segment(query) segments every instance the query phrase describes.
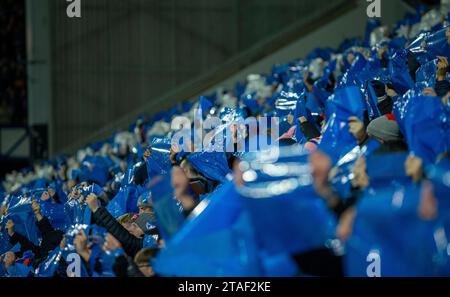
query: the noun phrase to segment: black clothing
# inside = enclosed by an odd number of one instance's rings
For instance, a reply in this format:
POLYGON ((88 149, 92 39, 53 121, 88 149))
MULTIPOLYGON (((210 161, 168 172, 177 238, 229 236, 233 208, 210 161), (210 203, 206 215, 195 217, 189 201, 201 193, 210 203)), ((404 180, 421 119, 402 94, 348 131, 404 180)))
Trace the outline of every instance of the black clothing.
POLYGON ((64 233, 59 230, 55 230, 51 225, 47 217, 43 217, 41 220, 36 222, 36 224, 42 236, 42 242, 38 247, 22 235, 16 232, 10 238, 10 243, 13 245, 20 243, 21 248, 19 253, 16 254, 20 257, 25 251, 31 250, 35 255, 35 259, 39 260, 47 257, 48 253, 57 247, 60 243, 63 237, 64 233))
POLYGON ((445 95, 449 92, 450 92, 450 82, 447 81, 447 80, 444 80, 440 81, 436 81, 435 87, 435 91, 437 95, 441 97, 445 95))
POLYGON ((122 255, 117 257, 114 264, 113 265, 113 270, 114 274, 118 277, 145 277, 131 258, 124 255, 122 255))
POLYGON ((143 162, 138 166, 135 169, 134 179, 134 183, 137 185, 142 185, 148 178, 148 176, 147 165, 145 161, 141 161, 143 162))
POLYGON ((416 72, 420 67, 421 66, 414 54, 410 51, 408 51, 407 56, 407 64, 408 62, 409 73, 414 82, 416 81, 416 72))
POLYGON ((380 113, 380 115, 384 115, 392 113, 393 107, 393 101, 391 97, 387 96, 386 98, 376 104, 380 113))
POLYGON ((321 133, 320 132, 315 126, 315 125, 307 121, 304 122, 300 124, 300 128, 303 134, 306 138, 308 140, 318 137, 320 137, 321 133))
POLYGON ((143 248, 143 238, 138 238, 131 234, 109 213, 107 209, 103 208, 99 208, 96 212, 92 214, 93 223, 99 226, 104 228, 116 238, 121 244, 126 253, 132 258, 139 250, 143 248))
POLYGON ((343 267, 343 261, 342 256, 335 255, 333 251, 327 248, 322 248, 296 254, 293 258, 302 273, 312 276, 340 277, 344 276, 343 267))

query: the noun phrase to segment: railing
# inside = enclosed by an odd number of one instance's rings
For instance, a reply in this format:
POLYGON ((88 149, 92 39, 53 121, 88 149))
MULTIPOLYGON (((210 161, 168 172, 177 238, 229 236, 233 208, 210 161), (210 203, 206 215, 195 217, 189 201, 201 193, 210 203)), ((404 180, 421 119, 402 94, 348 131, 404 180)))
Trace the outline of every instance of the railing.
POLYGON ((115 131, 121 129, 125 129, 131 123, 141 114, 146 113, 153 114, 171 107, 183 100, 195 98, 207 90, 247 67, 296 40, 306 35, 321 26, 336 19, 357 6, 357 0, 352 0, 338 1, 328 1, 327 5, 324 9, 310 14, 278 33, 265 39, 248 49, 241 52, 222 64, 171 91, 157 98, 152 99, 145 105, 138 108, 138 109, 128 113, 110 124, 62 149, 59 153, 72 153, 86 144, 92 142, 107 138, 115 131))

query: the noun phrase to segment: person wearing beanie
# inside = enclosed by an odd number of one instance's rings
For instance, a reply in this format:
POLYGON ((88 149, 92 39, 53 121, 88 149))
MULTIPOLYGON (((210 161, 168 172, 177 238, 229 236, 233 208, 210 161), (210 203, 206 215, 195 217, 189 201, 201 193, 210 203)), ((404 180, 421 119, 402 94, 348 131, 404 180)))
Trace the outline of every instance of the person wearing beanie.
POLYGON ((390 142, 395 141, 399 141, 403 140, 403 136, 402 136, 398 125, 396 121, 392 117, 388 116, 381 116, 371 121, 367 127, 367 132, 366 130, 368 136, 377 140, 382 143, 390 142))
POLYGON ((366 144, 369 139, 371 138, 376 140, 385 146, 391 146, 396 143, 395 147, 404 147, 404 140, 397 123, 393 114, 387 114, 373 120, 365 127, 363 122, 356 117, 349 117, 349 131, 355 138, 360 146, 366 144))
POLYGON ((139 210, 139 214, 146 213, 154 213, 152 201, 152 192, 150 191, 146 191, 140 195, 137 202, 137 206, 139 210))
POLYGON ((142 236, 145 234, 149 235, 153 235, 157 234, 156 225, 155 227, 156 218, 154 214, 149 212, 145 212, 140 214, 139 215, 135 221, 131 224, 133 229, 133 227, 137 227, 139 229, 134 233, 142 236))
MULTIPOLYGON (((86 202, 92 213, 92 217, 93 223, 104 228, 119 241, 127 255, 133 257, 144 247, 146 247, 146 240, 149 237, 158 237, 158 231, 155 225, 155 218, 153 214, 149 213, 144 213, 135 219, 135 220, 128 229, 126 228, 111 215, 106 208, 99 205, 98 197, 94 193, 90 193, 86 199, 86 202)), ((157 239, 153 241, 157 242, 157 239)))

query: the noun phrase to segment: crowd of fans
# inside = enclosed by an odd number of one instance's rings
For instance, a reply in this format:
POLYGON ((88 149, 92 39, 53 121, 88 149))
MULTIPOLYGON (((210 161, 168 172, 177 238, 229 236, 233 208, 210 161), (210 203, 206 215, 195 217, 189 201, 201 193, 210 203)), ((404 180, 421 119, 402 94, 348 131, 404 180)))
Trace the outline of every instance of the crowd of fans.
POLYGON ((376 20, 369 20, 364 38, 347 39, 336 49, 318 48, 303 59, 273 66, 270 74, 250 75, 245 83, 238 83, 234 90, 220 90, 195 102, 187 102, 153 116, 141 116, 128 130, 116 133, 110 139, 85 146, 72 156, 62 156, 7 175, 2 183, 0 233, 0 276, 88 276, 92 277, 113 276, 343 276, 450 276, 450 205, 447 201, 450 197, 450 84, 448 80, 450 52, 450 30, 448 26, 448 10, 436 8, 419 7, 415 14, 409 14, 390 29, 376 20), (211 141, 220 129, 231 128, 232 151, 191 150, 194 141, 190 135, 182 144, 173 142, 175 133, 195 131, 195 125, 172 130, 169 122, 179 114, 190 120, 199 115, 203 121, 217 115, 221 124, 205 132, 211 141), (272 146, 259 150, 239 149, 238 132, 242 135, 246 149, 253 137, 270 139, 272 146), (252 127, 239 120, 251 118, 269 118, 271 125, 252 127))
POLYGON ((6 0, 0 2, 0 40, 2 41, 0 45, 0 124, 24 124, 27 118, 26 107, 27 102, 26 91, 26 57, 25 34, 25 6, 23 0, 6 0))

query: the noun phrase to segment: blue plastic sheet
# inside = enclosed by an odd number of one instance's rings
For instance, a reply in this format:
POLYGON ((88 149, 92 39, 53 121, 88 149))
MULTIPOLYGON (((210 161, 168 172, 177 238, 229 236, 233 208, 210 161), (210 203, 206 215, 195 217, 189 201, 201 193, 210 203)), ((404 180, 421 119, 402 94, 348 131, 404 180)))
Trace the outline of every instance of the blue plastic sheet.
POLYGON ((190 162, 195 169, 209 179, 223 183, 227 181, 227 175, 231 174, 231 170, 228 165, 225 153, 223 152, 199 152, 197 153, 192 153, 187 156, 188 161, 190 162))
POLYGON ((397 153, 381 154, 375 154, 371 155, 366 158, 366 170, 370 180, 369 188, 373 188, 372 193, 376 193, 376 189, 382 189, 389 186, 393 183, 406 183, 410 181, 410 179, 406 174, 404 165, 409 152, 395 152, 397 153))
POLYGON ((414 81, 409 72, 406 56, 408 51, 403 50, 395 53, 389 63, 388 69, 390 80, 393 85, 395 89, 399 94, 403 94, 410 89, 414 88, 414 81))
POLYGON ((35 217, 32 211, 31 206, 31 193, 28 193, 16 195, 11 196, 7 205, 8 209, 8 214, 3 217, 3 222, 7 222, 10 219, 14 221, 15 227, 15 231, 29 239, 29 240, 35 244, 38 244, 39 235, 37 227, 35 224, 35 217))
POLYGON ((38 277, 53 277, 57 271, 59 267, 62 255, 62 252, 59 246, 50 252, 45 260, 39 264, 35 271, 35 276, 38 277))
MULTIPOLYGON (((367 61, 364 56, 360 53, 354 53, 355 58, 354 59, 354 60, 339 82, 338 87, 342 88, 344 87, 355 86, 360 84, 360 79, 359 77, 362 70, 366 67, 367 61)), ((347 59, 344 59, 344 64, 347 63, 347 59)))
POLYGON ((54 203, 56 202, 50 200, 44 201, 40 201, 41 210, 41 214, 49 219, 50 222, 53 227, 53 228, 57 229, 64 230, 66 223, 66 219, 64 209, 64 205, 62 204, 54 203))
POLYGON ((415 54, 416 58, 419 60, 420 64, 424 64, 432 60, 436 59, 437 56, 444 56, 450 59, 450 45, 447 40, 446 33, 447 28, 444 28, 436 32, 428 32, 420 34, 410 45, 408 49, 415 54))
POLYGON ((336 173, 333 177, 331 181, 332 186, 334 190, 338 193, 341 199, 345 200, 351 197, 352 184, 353 172, 354 165, 357 159, 362 156, 367 157, 381 145, 377 140, 370 139, 364 146, 360 147, 359 145, 354 147, 353 149, 339 159, 335 165, 336 173))
POLYGON ((378 99, 375 93, 375 91, 371 83, 369 82, 367 85, 367 89, 368 99, 369 105, 371 112, 369 112, 370 118, 373 119, 377 118, 381 115, 377 105, 378 101, 378 99))
POLYGON ((161 275, 170 276, 251 276, 262 275, 258 257, 257 247, 253 235, 249 218, 242 214, 242 203, 241 199, 234 189, 233 184, 229 182, 225 184, 212 195, 200 203, 194 211, 195 214, 172 239, 167 242, 165 249, 161 250, 154 262, 154 270, 161 275))
POLYGON ((150 155, 146 161, 147 165, 147 169, 149 176, 153 176, 161 174, 166 174, 170 172, 171 166, 170 157, 170 153, 171 143, 169 138, 163 137, 152 138, 150 145, 150 155))
POLYGON ((422 158, 425 163, 434 163, 438 155, 443 152, 450 150, 450 127, 449 123, 450 117, 450 112, 447 107, 444 107, 440 97, 432 97, 421 95, 409 99, 408 107, 404 122, 407 143, 409 148, 412 153, 422 158))
POLYGON ((133 185, 129 185, 127 186, 121 187, 119 191, 114 198, 110 201, 106 207, 110 214, 117 218, 118 217, 129 212, 134 213, 138 212, 137 206, 137 202, 139 195, 137 187, 133 185))
POLYGON ((447 198, 450 192, 450 161, 448 157, 441 160, 435 164, 429 164, 425 169, 427 177, 432 181, 434 193, 439 202, 439 206, 440 210, 447 212, 450 210, 450 199, 447 198))
POLYGON ((85 215, 87 206, 85 203, 81 203, 77 200, 73 199, 70 199, 64 206, 64 210, 66 217, 66 228, 68 225, 77 224, 82 224, 85 220, 85 215))
MULTIPOLYGON (((12 247, 10 243, 9 242, 9 236, 4 228, 3 223, 2 224, 2 231, 0 231, 0 255, 2 255, 6 252, 10 250, 12 247)), ((0 265, 1 267, 1 263, 0 265)))
POLYGON ((324 201, 316 195, 312 182, 312 178, 306 155, 297 147, 280 148, 278 161, 269 157, 276 155, 275 149, 270 151, 257 154, 254 159, 249 159, 242 164, 244 185, 237 188, 239 192, 244 198, 244 206, 250 214, 257 238, 261 248, 270 254, 274 255, 282 253, 298 253, 323 247, 326 241, 334 236, 334 218, 327 208, 324 201))
POLYGON ((31 275, 32 275, 32 268, 26 265, 19 263, 15 263, 15 264, 9 267, 7 271, 7 275, 10 277, 27 277, 31 275))
POLYGON ((437 60, 438 59, 434 59, 422 65, 416 72, 416 89, 418 92, 422 92, 425 88, 429 87, 434 88, 436 80, 437 60))
POLYGON ((245 106, 249 109, 252 114, 253 115, 257 115, 260 111, 261 107, 255 97, 256 97, 256 93, 251 93, 253 94, 246 94, 242 96, 242 101, 245 106))
POLYGON ((152 199, 153 206, 157 220, 156 223, 159 231, 164 239, 167 240, 171 238, 180 228, 184 222, 184 218, 182 214, 175 198, 173 194, 173 190, 171 186, 170 179, 166 177, 160 176, 162 177, 156 177, 157 180, 152 184, 151 189, 153 194, 152 199))
POLYGON ((302 93, 302 86, 298 83, 291 82, 290 84, 284 87, 276 101, 275 108, 276 112, 279 116, 283 116, 287 115, 295 110, 297 101, 299 100, 302 93))
POLYGON ((345 264, 347 276, 368 276, 369 265, 373 261, 369 256, 375 254, 380 260, 380 275, 385 277, 390 276, 433 276, 433 227, 432 223, 420 220, 417 214, 417 209, 419 198, 419 187, 410 183, 380 188, 374 196, 368 190, 357 207, 357 214, 354 224, 352 237, 348 242, 346 248, 345 264))
POLYGON ((102 186, 104 186, 107 180, 108 176, 108 168, 105 162, 104 158, 96 156, 87 156, 83 161, 81 166, 82 178, 83 181, 91 181, 96 183, 102 186))
POLYGON ((350 151, 354 147, 357 145, 356 139, 349 133, 348 118, 351 116, 355 116, 362 121, 365 104, 360 91, 358 87, 353 86, 336 90, 332 99, 328 104, 333 106, 333 111, 330 117, 328 118, 319 148, 321 150, 327 153, 332 159, 334 163, 341 157, 350 151))

